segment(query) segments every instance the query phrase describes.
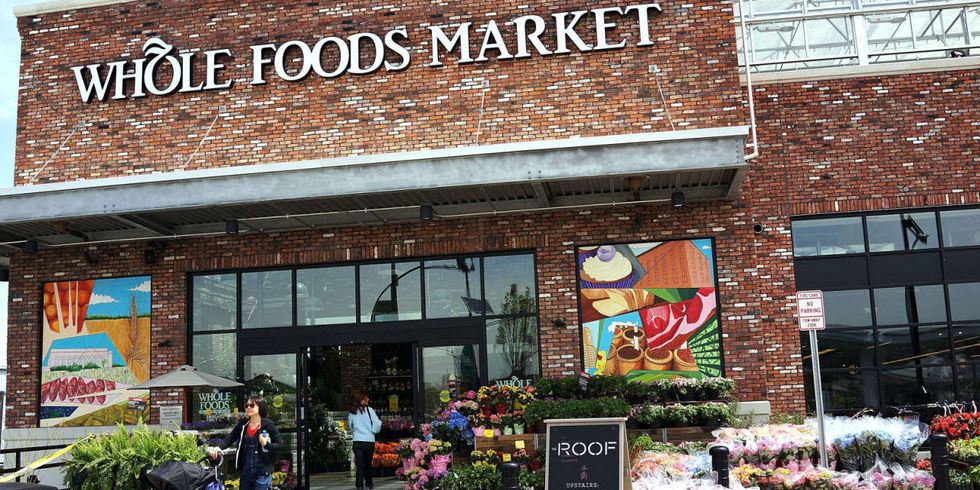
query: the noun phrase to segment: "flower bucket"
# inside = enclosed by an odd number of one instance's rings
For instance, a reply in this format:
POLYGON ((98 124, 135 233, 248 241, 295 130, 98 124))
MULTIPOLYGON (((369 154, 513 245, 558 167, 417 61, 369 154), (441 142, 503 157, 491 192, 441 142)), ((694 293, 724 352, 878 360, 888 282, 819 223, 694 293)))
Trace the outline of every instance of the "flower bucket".
POLYGON ((477 427, 473 427, 472 430, 475 437, 483 437, 485 428, 484 426, 479 426, 477 427))
POLYGON ((503 428, 503 435, 513 435, 514 433, 513 427, 509 426, 507 426, 503 428))
POLYGON ((525 434, 524 433, 525 429, 523 424, 515 424, 513 427, 514 434, 519 435, 525 434))
POLYGON ((494 428, 493 430, 494 436, 498 436, 502 435, 501 429, 499 428, 494 428))

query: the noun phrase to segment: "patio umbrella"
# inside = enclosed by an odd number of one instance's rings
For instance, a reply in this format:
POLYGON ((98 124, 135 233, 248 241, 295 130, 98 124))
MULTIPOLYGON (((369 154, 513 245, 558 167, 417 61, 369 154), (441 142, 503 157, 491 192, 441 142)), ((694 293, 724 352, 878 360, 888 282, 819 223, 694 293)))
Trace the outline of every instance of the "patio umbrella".
POLYGON ((191 387, 202 387, 229 388, 243 386, 241 383, 207 373, 202 371, 198 371, 195 367, 188 365, 183 365, 173 371, 157 377, 130 388, 133 389, 168 388, 191 387))

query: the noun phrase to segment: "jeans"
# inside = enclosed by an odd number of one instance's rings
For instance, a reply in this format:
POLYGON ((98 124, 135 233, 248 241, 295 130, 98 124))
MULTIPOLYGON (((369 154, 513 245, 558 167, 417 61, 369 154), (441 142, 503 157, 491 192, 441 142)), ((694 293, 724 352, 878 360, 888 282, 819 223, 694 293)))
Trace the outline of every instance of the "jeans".
POLYGON ((361 488, 365 486, 368 488, 374 488, 371 463, 373 458, 374 446, 374 442, 353 441, 353 452, 355 461, 356 471, 355 484, 357 488, 361 488))
POLYGON ((272 478, 270 474, 265 472, 263 468, 256 467, 242 469, 239 490, 270 490, 271 486, 272 478))

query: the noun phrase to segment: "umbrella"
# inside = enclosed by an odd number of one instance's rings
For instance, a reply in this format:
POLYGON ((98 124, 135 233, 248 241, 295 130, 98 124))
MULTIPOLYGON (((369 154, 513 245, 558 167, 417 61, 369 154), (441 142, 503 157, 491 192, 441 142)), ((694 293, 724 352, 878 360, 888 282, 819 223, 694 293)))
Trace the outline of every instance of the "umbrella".
POLYGON ((207 373, 202 371, 198 371, 195 367, 188 365, 183 365, 174 371, 157 377, 130 388, 135 389, 166 388, 191 387, 201 387, 206 386, 220 388, 229 388, 243 386, 241 383, 207 373))

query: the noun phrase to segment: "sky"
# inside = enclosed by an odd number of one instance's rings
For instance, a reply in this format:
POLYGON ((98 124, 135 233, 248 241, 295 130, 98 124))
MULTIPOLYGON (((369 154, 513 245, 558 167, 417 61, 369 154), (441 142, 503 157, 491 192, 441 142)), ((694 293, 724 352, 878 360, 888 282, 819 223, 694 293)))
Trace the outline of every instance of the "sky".
MULTIPOLYGON (((16 116, 20 42, 12 9, 16 5, 39 2, 24 0, 0 0, 0 188, 12 187, 13 178, 13 167, 16 130, 16 116)), ((7 283, 0 283, 0 366, 6 366, 7 316, 7 283)))

